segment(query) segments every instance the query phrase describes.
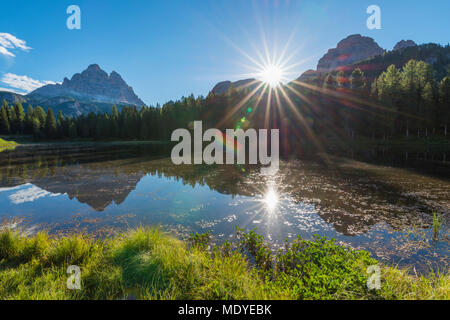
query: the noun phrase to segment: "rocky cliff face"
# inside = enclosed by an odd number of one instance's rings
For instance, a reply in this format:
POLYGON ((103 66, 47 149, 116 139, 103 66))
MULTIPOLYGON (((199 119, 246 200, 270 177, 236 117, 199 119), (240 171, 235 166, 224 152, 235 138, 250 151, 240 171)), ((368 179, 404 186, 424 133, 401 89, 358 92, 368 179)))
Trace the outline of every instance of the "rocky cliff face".
POLYGON ((58 97, 72 97, 82 101, 106 103, 126 104, 140 106, 144 104, 122 78, 119 74, 114 71, 109 75, 96 64, 93 64, 81 73, 75 74, 71 80, 65 78, 62 84, 57 84, 47 85, 37 89, 29 94, 29 96, 58 97))
POLYGON ((401 40, 394 46, 393 50, 395 51, 404 49, 410 47, 417 46, 417 45, 414 41, 410 40, 401 40))

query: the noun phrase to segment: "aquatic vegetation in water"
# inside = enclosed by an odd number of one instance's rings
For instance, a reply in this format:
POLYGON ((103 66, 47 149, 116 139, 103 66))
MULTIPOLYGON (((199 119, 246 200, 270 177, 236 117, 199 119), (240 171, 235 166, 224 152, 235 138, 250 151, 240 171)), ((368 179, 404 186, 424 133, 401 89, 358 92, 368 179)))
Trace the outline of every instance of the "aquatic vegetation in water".
POLYGON ((435 241, 440 239, 442 227, 443 227, 443 223, 439 215, 435 212, 433 212, 433 240, 435 240, 435 241))
POLYGON ((211 234, 208 232, 201 234, 195 233, 197 234, 191 234, 191 235, 188 240, 188 243, 191 247, 203 249, 204 250, 209 248, 209 246, 211 238, 211 234))

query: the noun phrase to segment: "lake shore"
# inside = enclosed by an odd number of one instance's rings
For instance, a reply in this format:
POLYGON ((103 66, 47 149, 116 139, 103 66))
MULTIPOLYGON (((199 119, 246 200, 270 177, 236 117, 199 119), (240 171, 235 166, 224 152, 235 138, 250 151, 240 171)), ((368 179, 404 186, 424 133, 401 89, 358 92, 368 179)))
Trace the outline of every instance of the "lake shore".
POLYGON ((139 229, 105 240, 93 240, 81 235, 52 239, 42 232, 30 238, 13 231, 5 230, 0 233, 0 299, 7 299, 236 299, 450 299, 450 273, 430 274, 426 276, 413 276, 406 270, 384 265, 371 258, 368 252, 358 251, 337 245, 333 240, 318 237, 311 242, 298 238, 283 250, 275 253, 270 250, 262 237, 253 232, 248 233, 238 230, 239 243, 226 243, 218 247, 209 247, 209 234, 196 235, 184 242, 167 235, 156 229, 139 229), (67 267, 77 265, 81 271, 80 290, 67 290, 67 267), (380 267, 381 289, 369 290, 366 282, 371 275, 366 270, 374 264, 380 267))
MULTIPOLYGON (((415 136, 413 135, 409 137, 399 136, 389 139, 374 139, 369 137, 359 136, 355 138, 340 138, 338 142, 337 142, 335 137, 328 138, 326 137, 322 137, 324 146, 333 148, 336 144, 341 147, 372 148, 376 146, 393 147, 398 147, 406 150, 411 149, 418 149, 437 148, 444 151, 450 151, 450 139, 442 136, 433 137, 415 136)), ((14 135, 2 135, 0 138, 11 140, 13 140, 19 143, 30 144, 34 143, 39 144, 53 144, 57 143, 61 144, 90 143, 97 143, 101 144, 108 143, 115 143, 119 144, 130 143, 171 143, 170 139, 164 140, 156 140, 120 138, 80 138, 82 137, 75 138, 47 139, 41 138, 37 139, 30 135, 23 135, 18 134, 14 135)))

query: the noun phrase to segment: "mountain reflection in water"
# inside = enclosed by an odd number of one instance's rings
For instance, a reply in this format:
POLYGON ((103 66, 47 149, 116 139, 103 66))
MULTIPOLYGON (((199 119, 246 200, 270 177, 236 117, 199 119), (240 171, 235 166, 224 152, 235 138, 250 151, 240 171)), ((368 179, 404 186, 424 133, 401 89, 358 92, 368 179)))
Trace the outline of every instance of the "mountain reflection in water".
POLYGON ((276 247, 282 246, 284 239, 299 235, 310 239, 313 234, 326 235, 352 246, 369 250, 378 258, 402 264, 415 265, 418 269, 427 268, 429 264, 447 268, 449 260, 448 252, 449 246, 447 228, 443 232, 442 239, 435 241, 431 239, 432 211, 439 212, 448 226, 450 211, 450 181, 410 170, 360 162, 346 158, 324 157, 311 161, 282 161, 277 176, 263 176, 257 166, 207 166, 189 165, 175 166, 168 157, 169 145, 136 143, 131 145, 89 144, 42 145, 22 146, 11 152, 2 153, 0 159, 0 219, 22 219, 22 228, 43 229, 55 234, 75 232, 85 232, 102 236, 141 225, 158 225, 183 237, 192 232, 212 232, 218 242, 233 237, 236 226, 249 229, 257 228, 276 247))

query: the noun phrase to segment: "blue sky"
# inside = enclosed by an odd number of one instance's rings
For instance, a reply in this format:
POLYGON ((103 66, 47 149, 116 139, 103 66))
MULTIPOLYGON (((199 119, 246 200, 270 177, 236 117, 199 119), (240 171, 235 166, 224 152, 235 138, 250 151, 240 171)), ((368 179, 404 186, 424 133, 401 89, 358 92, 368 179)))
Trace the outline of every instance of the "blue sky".
POLYGON ((0 38, 0 88, 9 88, 13 85, 16 91, 27 90, 50 81, 58 82, 83 70, 90 64, 97 63, 108 73, 114 70, 121 74, 145 103, 150 104, 162 103, 191 93, 206 95, 217 82, 225 80, 239 80, 250 76, 256 66, 252 59, 259 60, 257 52, 264 52, 264 42, 270 53, 279 52, 288 44, 285 57, 291 57, 288 64, 296 64, 289 71, 288 78, 295 79, 306 69, 315 69, 318 59, 344 37, 357 33, 372 37, 385 49, 392 49, 396 42, 403 39, 411 39, 419 43, 435 42, 445 44, 450 42, 449 0, 420 1, 404 0, 277 0, 127 0, 51 0, 9 0, 1 2, 0 33, 4 36, 0 38), (377 4, 381 8, 382 30, 369 30, 366 26, 367 6, 377 4), (67 7, 74 4, 81 8, 81 30, 67 30, 67 7), (12 41, 5 39, 5 33, 15 37, 12 41))

